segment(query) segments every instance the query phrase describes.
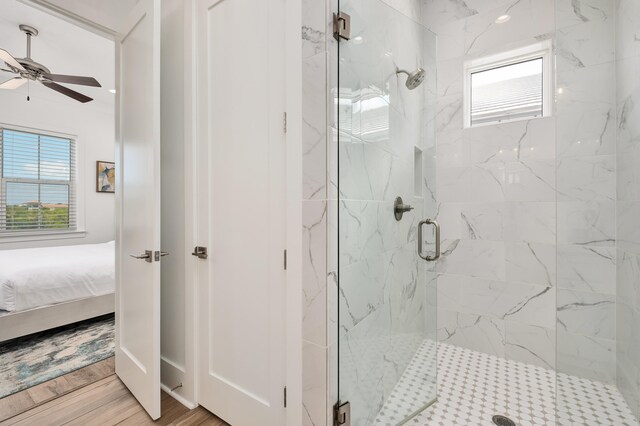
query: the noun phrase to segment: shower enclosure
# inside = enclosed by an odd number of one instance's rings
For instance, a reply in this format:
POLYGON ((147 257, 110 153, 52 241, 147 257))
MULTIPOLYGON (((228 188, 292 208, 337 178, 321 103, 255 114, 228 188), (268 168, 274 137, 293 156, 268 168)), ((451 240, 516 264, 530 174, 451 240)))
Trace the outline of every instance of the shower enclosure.
POLYGON ((349 416, 351 425, 401 424, 421 412, 419 424, 511 424, 556 424, 561 425, 636 424, 640 411, 640 240, 637 223, 640 208, 640 108, 638 29, 640 25, 640 3, 636 0, 422 0, 399 2, 388 0, 340 0, 334 7, 337 52, 328 70, 337 120, 334 127, 338 158, 338 215, 337 364, 330 374, 337 378, 338 424, 349 416), (474 93, 484 96, 483 122, 470 120, 474 93), (506 71, 509 66, 527 63, 535 72, 506 71), (474 77, 488 85, 473 93, 474 77), (493 77, 480 73, 499 70, 493 77))
POLYGON ((339 185, 338 215, 339 249, 338 338, 339 344, 339 398, 344 410, 350 409, 351 425, 401 424, 436 400, 436 266, 439 247, 436 217, 437 201, 435 174, 435 129, 434 125, 436 92, 435 64, 436 40, 433 33, 379 0, 341 0, 336 22, 342 31, 337 34, 339 63, 337 96, 339 185))

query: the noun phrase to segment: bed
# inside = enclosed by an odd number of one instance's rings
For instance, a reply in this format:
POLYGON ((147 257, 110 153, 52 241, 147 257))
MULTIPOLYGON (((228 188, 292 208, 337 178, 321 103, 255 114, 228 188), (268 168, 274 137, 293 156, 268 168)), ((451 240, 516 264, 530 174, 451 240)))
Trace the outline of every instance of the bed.
POLYGON ((115 243, 112 242, 97 244, 11 250, 0 251, 0 341, 75 322, 114 311, 115 271, 115 243))

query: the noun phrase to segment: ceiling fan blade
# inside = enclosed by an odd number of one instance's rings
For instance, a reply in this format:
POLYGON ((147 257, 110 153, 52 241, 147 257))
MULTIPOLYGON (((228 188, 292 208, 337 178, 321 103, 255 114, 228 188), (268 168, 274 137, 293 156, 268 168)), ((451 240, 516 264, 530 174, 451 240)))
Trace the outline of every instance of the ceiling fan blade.
POLYGON ((27 80, 20 77, 15 77, 0 84, 0 89, 15 89, 21 86, 26 83, 27 80))
POLYGON ((89 86, 96 87, 102 87, 100 83, 93 77, 75 76, 68 75, 50 74, 43 74, 44 79, 45 78, 55 82, 73 84, 89 86))
POLYGON ((0 59, 2 60, 9 65, 22 71, 26 71, 24 67, 10 54, 5 50, 4 49, 0 49, 0 59))
POLYGON ((55 83, 46 82, 42 82, 42 84, 49 88, 72 98, 80 102, 85 103, 93 100, 93 99, 85 95, 68 88, 55 83))

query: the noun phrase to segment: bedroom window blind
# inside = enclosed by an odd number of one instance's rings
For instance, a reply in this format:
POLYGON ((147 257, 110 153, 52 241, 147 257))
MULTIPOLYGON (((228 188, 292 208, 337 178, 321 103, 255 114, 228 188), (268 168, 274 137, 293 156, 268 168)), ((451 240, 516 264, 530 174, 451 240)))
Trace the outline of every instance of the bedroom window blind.
POLYGON ((76 230, 77 218, 76 185, 76 147, 73 139, 0 127, 0 235, 33 232, 43 233, 76 230))

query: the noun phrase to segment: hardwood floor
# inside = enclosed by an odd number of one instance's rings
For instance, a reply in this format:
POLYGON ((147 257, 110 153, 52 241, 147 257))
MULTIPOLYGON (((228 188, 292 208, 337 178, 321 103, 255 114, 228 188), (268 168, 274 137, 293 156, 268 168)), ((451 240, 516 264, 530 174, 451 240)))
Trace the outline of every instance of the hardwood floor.
POLYGON ((111 375, 115 374, 115 362, 113 356, 104 360, 69 373, 0 399, 0 422, 66 394, 74 391, 111 375))
MULTIPOLYGON (((124 425, 148 425, 189 426, 229 426, 225 422, 201 407, 190 410, 164 392, 162 394, 162 417, 155 422, 151 420, 144 410, 116 375, 112 373, 106 377, 67 393, 49 399, 32 408, 14 415, 0 422, 1 426, 17 425, 24 426, 92 425, 99 426, 124 425)), ((0 403, 0 411, 4 406, 4 398, 0 403)))

